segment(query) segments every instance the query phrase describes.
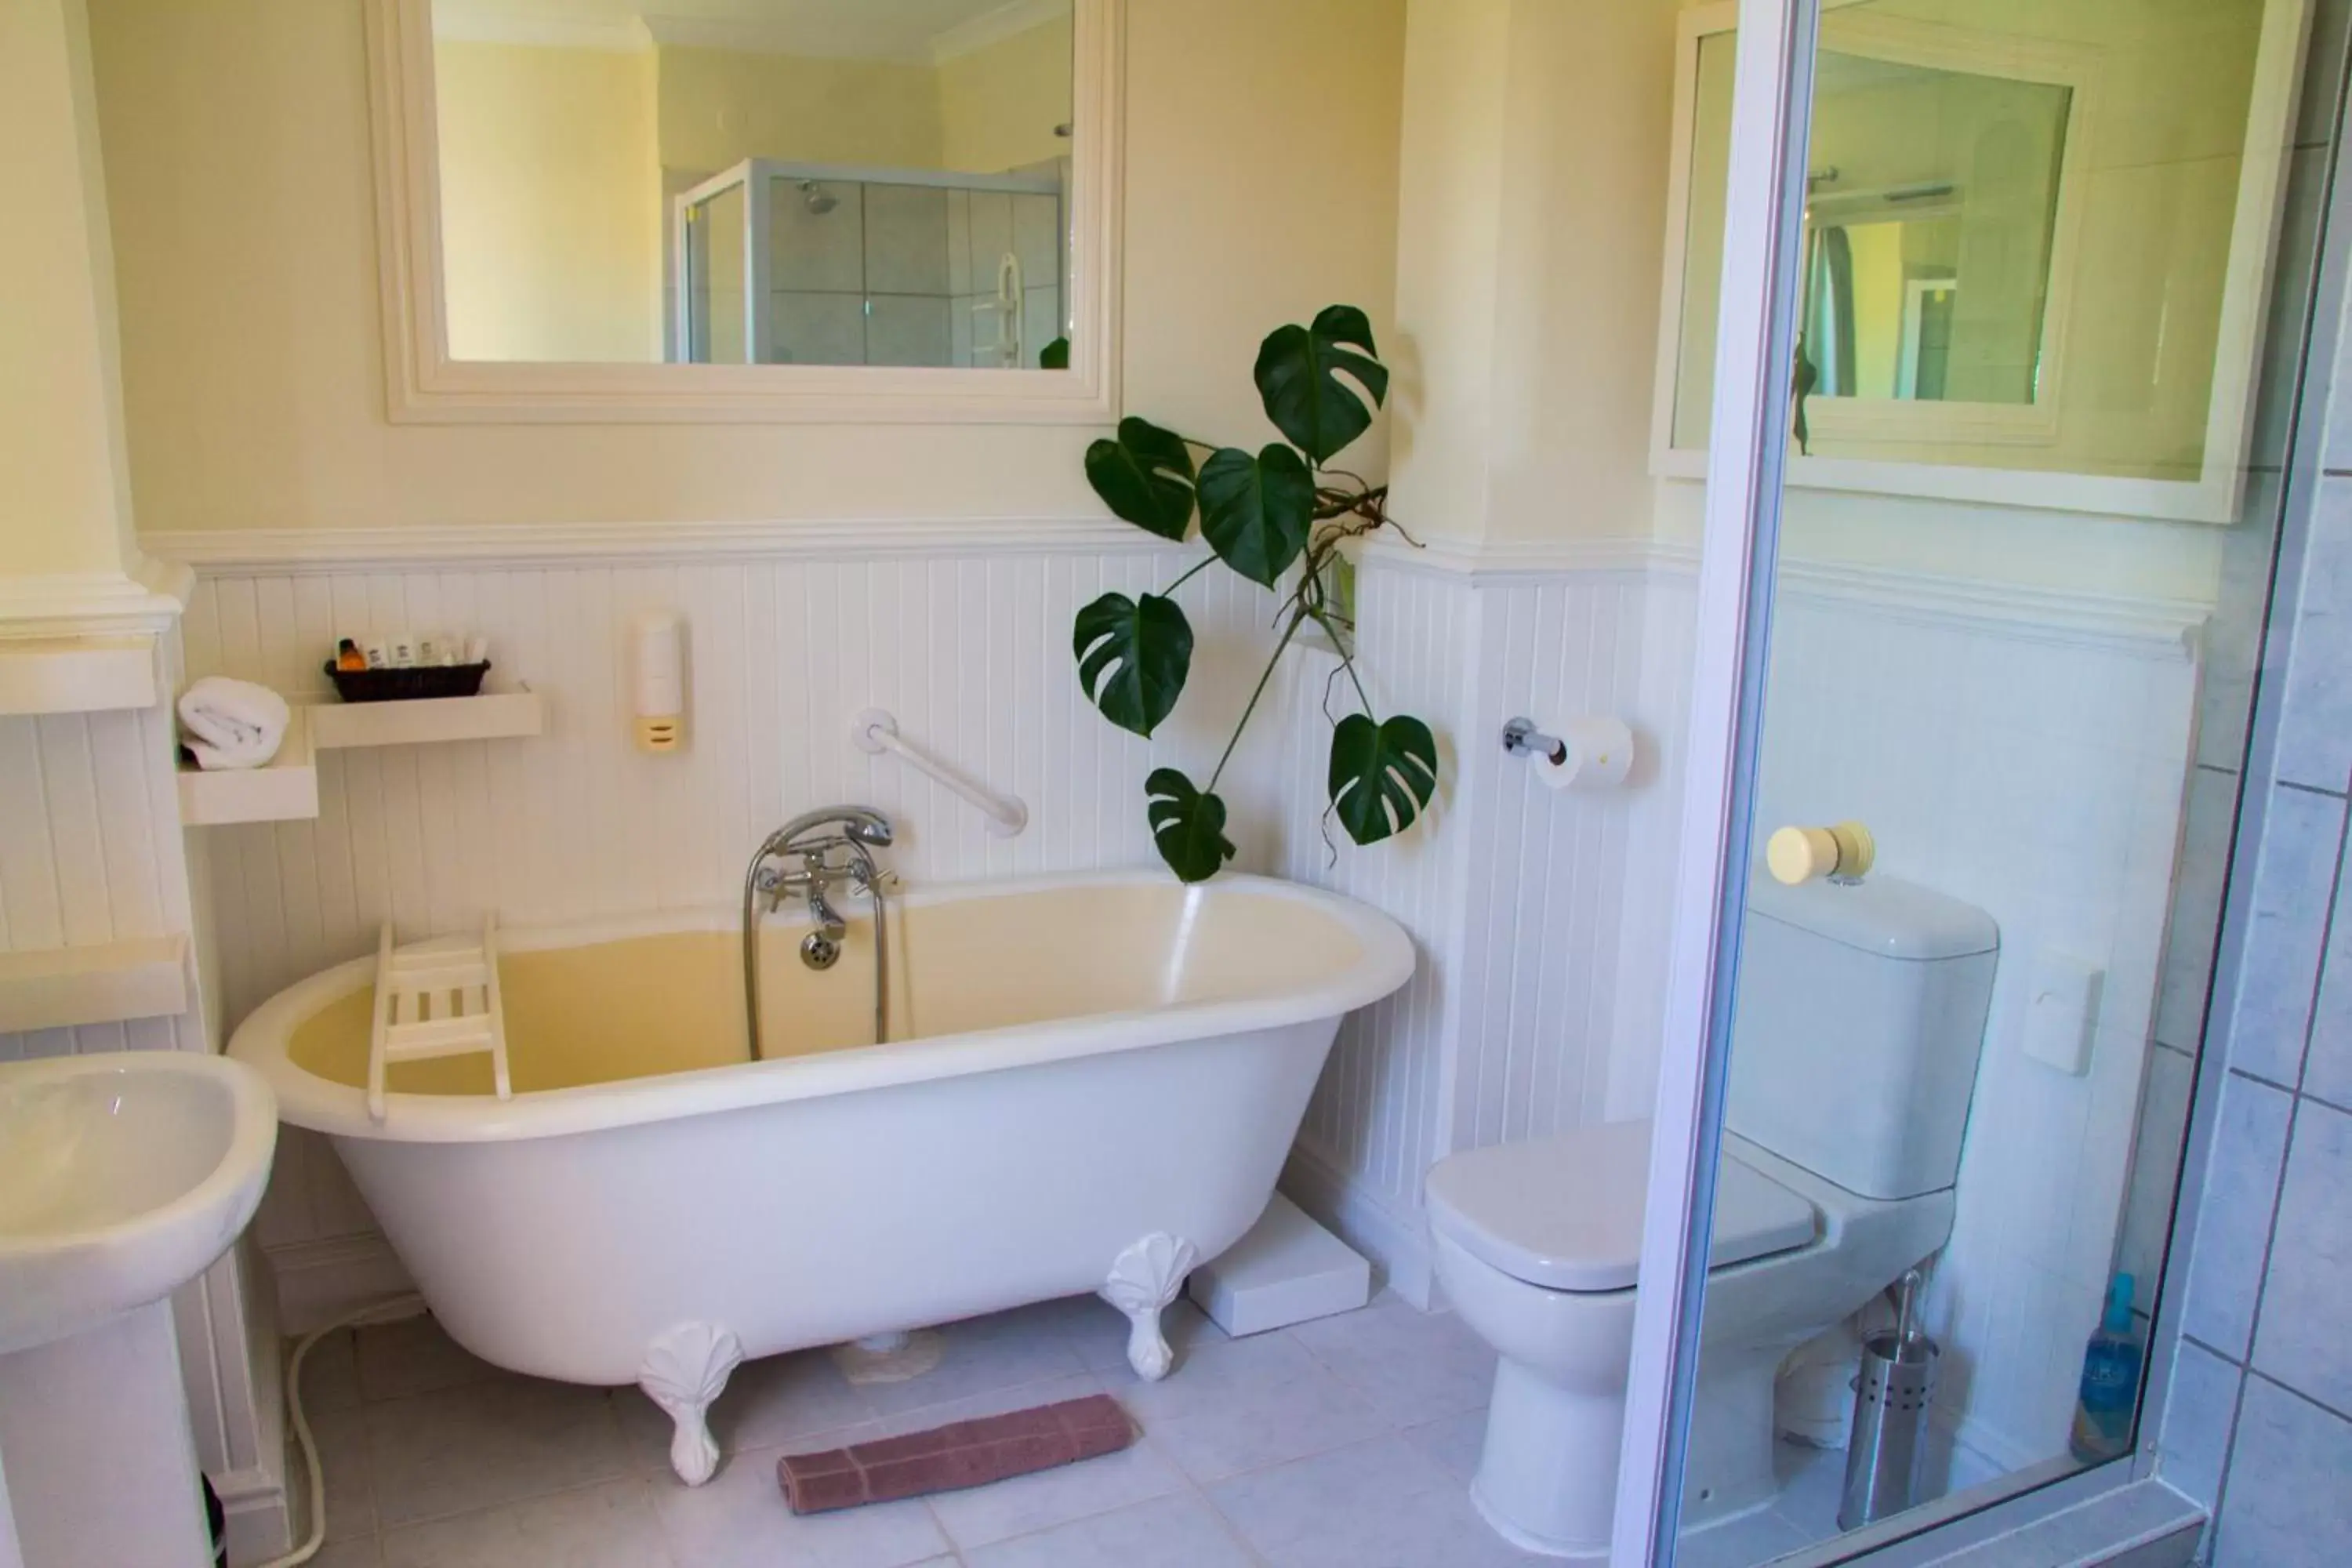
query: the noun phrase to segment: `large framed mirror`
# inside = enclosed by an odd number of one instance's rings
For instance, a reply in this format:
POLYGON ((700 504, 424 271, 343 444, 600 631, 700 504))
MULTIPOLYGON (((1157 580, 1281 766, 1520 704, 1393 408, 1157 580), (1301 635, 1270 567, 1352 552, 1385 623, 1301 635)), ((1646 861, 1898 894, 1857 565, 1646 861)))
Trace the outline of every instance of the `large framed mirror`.
POLYGON ((390 416, 414 422, 711 420, 1106 423, 1117 410, 1120 0, 368 0, 390 416))
MULTIPOLYGON (((1987 31, 1984 8, 1948 0, 1826 0, 1811 100, 1789 482, 1799 486, 2217 522, 2235 520, 2249 457, 2250 416, 2308 11, 2307 0, 2209 0, 2153 34, 2105 0, 2056 0, 2008 11, 1999 31, 1987 31), (2168 258, 2159 276, 2142 263, 2150 253, 2168 258)), ((1737 7, 1722 4, 1683 14, 1652 468, 1664 477, 1702 478, 1712 399, 1737 7)))

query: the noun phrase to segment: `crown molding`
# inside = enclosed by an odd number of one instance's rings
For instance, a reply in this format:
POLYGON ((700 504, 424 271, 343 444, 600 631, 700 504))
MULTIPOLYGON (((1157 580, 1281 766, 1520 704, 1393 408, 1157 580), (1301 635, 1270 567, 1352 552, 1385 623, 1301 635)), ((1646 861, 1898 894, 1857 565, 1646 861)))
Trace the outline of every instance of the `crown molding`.
POLYGON ((927 57, 932 65, 939 66, 1071 15, 1070 0, 1013 0, 1007 4, 931 36, 927 57))
POLYGON ((1139 528, 1108 518, 789 520, 713 522, 537 524, 307 530, 249 529, 147 534, 142 547, 203 575, 321 573, 451 564, 497 566, 646 559, 798 557, 840 559, 1012 553, 1096 553, 1176 548, 1139 528))
POLYGON ((656 41, 644 22, 635 18, 604 20, 517 15, 492 5, 456 3, 451 0, 436 0, 432 9, 433 35, 436 42, 484 43, 628 54, 647 53, 656 41))
POLYGON ((132 574, 111 573, 49 574, 0 577, 0 639, 106 638, 162 636, 177 624, 193 584, 193 574, 178 563, 143 560, 132 574))

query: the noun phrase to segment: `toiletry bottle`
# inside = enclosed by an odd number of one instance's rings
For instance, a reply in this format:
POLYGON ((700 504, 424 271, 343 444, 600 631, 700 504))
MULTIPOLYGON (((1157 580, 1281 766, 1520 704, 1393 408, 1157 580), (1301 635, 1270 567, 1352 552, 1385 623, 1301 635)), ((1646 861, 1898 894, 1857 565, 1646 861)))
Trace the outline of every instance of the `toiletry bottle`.
POLYGON ((2131 1311, 2135 1282, 2132 1275, 2119 1272, 2111 1282, 2102 1323, 2087 1343, 2070 1446, 2074 1458, 2092 1464, 2118 1457, 2128 1450, 2144 1349, 2131 1311))

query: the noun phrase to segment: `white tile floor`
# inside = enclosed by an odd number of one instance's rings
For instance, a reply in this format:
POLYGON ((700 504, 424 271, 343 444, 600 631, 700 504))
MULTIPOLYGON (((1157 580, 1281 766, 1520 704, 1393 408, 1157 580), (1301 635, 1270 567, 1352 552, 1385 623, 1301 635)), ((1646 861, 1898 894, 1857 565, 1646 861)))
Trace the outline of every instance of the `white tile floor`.
MULTIPOLYGON (((1487 1530, 1465 1495, 1482 1433, 1492 1354, 1451 1315, 1425 1315, 1390 1297, 1360 1311, 1244 1341, 1229 1340, 1186 1303, 1168 1315, 1179 1365, 1164 1383, 1142 1384, 1125 1364, 1125 1320, 1092 1298, 1074 1298, 948 1327, 942 1365, 908 1384, 851 1386, 821 1352, 775 1358, 741 1368, 712 1416, 726 1458, 719 1476, 703 1489, 684 1488, 667 1469, 668 1422, 635 1389, 589 1390, 513 1376, 473 1359, 424 1319, 330 1336, 310 1357, 305 1394, 328 1468, 330 1532, 320 1568, 1472 1568, 1531 1561, 1487 1530), (787 1510, 774 1479, 779 1456, 1097 1392, 1112 1392, 1134 1413, 1144 1436, 1125 1454, 964 1492, 802 1520, 787 1510)), ((1790 1449, 1791 1483, 1780 1509, 1700 1536, 1684 1556, 1696 1568, 1752 1564, 1829 1533, 1841 1457, 1790 1449)))

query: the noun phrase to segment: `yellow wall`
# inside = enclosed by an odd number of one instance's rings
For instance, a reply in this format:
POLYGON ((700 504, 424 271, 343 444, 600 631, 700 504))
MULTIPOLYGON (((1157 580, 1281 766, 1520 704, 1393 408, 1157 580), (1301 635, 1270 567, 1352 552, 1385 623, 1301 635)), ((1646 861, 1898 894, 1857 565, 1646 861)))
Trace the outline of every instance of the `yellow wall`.
POLYGON ((1675 0, 1620 0, 1608 5, 1570 5, 1559 0, 1414 0, 1410 8, 1398 302, 1409 384, 1395 479, 1397 515, 1415 530, 1460 541, 1507 544, 1582 536, 1646 536, 1654 504, 1646 453, 1664 215, 1663 180, 1670 138, 1675 0))
POLYGON ((538 361, 659 361, 663 355, 660 173, 656 154, 654 55, 445 40, 435 48, 444 253, 451 353, 458 359, 538 361))
MULTIPOLYGON (((142 526, 150 531, 730 519, 1101 515, 1079 466, 1093 428, 871 426, 394 426, 384 420, 364 51, 359 0, 97 0, 93 27, 121 283, 125 372, 142 526)), ((1265 430, 1249 373, 1264 331, 1337 300, 1364 304, 1385 336, 1394 289, 1396 157, 1403 5, 1393 0, 1130 0, 1125 363, 1128 407, 1230 440, 1265 430), (1296 84, 1310 78, 1349 82, 1349 91, 1302 95, 1296 84)), ((1377 441, 1352 454, 1377 469, 1377 441)))
POLYGON ((131 559, 128 472, 122 467, 113 276, 83 0, 11 0, 0 10, 0 207, 9 217, 0 224, 0 575, 121 574, 131 559))
POLYGON ((659 157, 664 167, 708 174, 753 156, 799 161, 874 163, 918 167, 939 167, 941 138, 938 87, 929 66, 666 46, 659 49, 659 157))
POLYGON ((969 172, 999 173, 1066 156, 1071 143, 1055 135, 1055 126, 1072 120, 1072 23, 1066 16, 944 62, 936 76, 942 136, 940 162, 945 168, 969 172))

